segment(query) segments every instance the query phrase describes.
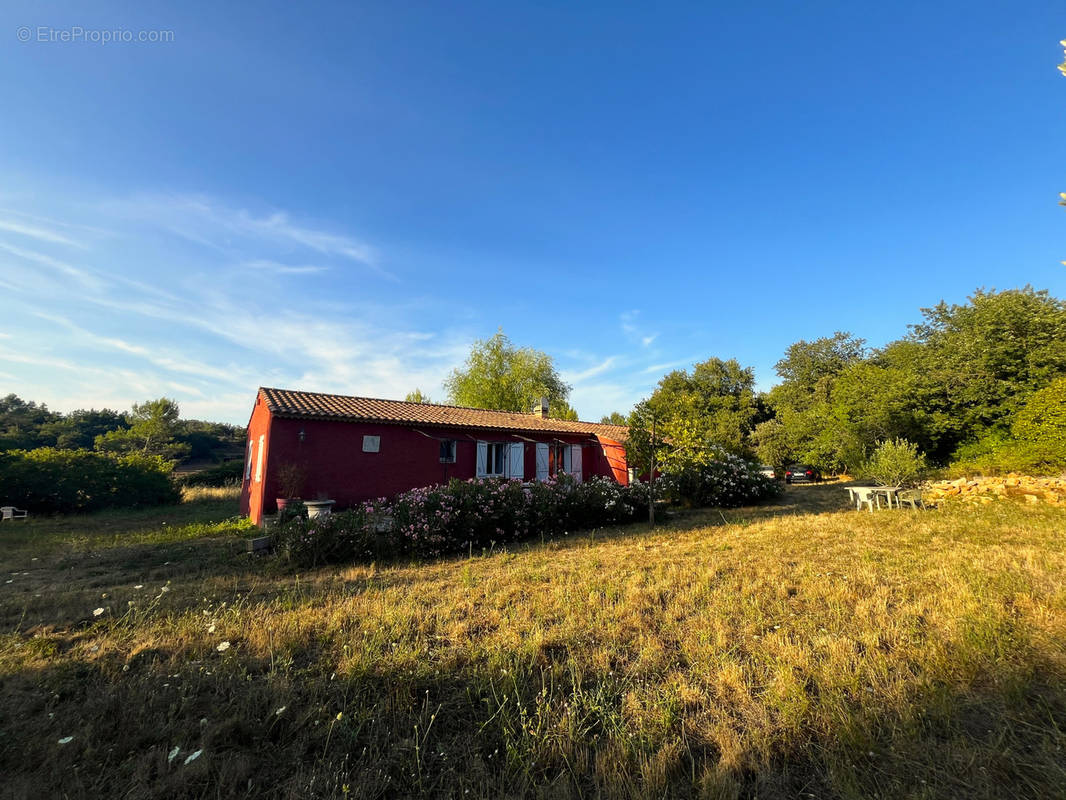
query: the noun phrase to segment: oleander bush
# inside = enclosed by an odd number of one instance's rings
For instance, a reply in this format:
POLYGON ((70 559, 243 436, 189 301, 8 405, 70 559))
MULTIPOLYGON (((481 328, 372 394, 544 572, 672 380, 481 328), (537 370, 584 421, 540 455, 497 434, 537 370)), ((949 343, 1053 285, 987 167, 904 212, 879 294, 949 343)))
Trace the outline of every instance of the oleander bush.
POLYGON ((462 481, 454 479, 447 485, 409 490, 387 501, 383 498, 325 518, 288 520, 277 526, 277 549, 294 563, 304 566, 356 559, 395 556, 433 557, 460 552, 489 549, 534 536, 554 537, 575 530, 629 522, 646 517, 648 506, 648 486, 638 483, 624 488, 608 478, 596 477, 582 484, 565 475, 545 481, 526 484, 516 480, 491 479, 462 481))
MULTIPOLYGON (((455 553, 488 550, 536 536, 551 538, 574 531, 633 522, 647 517, 650 492, 648 484, 637 482, 625 487, 606 477, 594 477, 580 484, 567 474, 528 484, 506 479, 452 480, 449 484, 409 490, 391 499, 382 498, 324 518, 307 519, 295 513, 279 521, 275 534, 277 549, 292 562, 301 566, 394 556, 429 558, 455 553)), ((704 466, 698 475, 685 474, 686 483, 680 491, 675 476, 664 478, 662 485, 669 499, 693 498, 703 505, 740 506, 780 492, 780 484, 759 474, 753 466, 737 457, 722 453, 717 461, 704 466)))
POLYGON ((687 454, 684 458, 675 458, 665 467, 657 494, 672 502, 691 507, 738 507, 781 494, 783 488, 779 482, 760 473, 757 466, 741 457, 716 448, 701 449, 687 454))
POLYGON ((348 510, 313 519, 297 514, 278 525, 275 544, 278 551, 291 562, 300 566, 314 566, 322 564, 361 560, 370 561, 389 554, 389 544, 376 530, 376 522, 382 519, 384 515, 377 511, 374 504, 366 504, 348 510))
POLYGON ((39 513, 77 513, 109 508, 147 506, 179 502, 180 494, 169 478, 173 463, 160 457, 136 453, 117 455, 89 451, 52 448, 0 452, 0 501, 39 513))

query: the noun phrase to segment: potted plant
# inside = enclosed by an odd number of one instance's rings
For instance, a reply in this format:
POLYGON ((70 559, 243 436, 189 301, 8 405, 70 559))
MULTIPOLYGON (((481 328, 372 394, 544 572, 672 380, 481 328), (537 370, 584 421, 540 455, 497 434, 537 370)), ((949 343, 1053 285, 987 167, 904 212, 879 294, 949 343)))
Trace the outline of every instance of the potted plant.
POLYGON ((299 498, 306 480, 307 472, 306 467, 295 462, 285 462, 279 465, 276 476, 280 495, 276 500, 278 511, 282 511, 289 502, 299 498))
POLYGON ((327 499, 324 493, 319 493, 316 500, 309 500, 304 503, 310 519, 327 516, 331 513, 331 509, 335 501, 331 499, 327 499))

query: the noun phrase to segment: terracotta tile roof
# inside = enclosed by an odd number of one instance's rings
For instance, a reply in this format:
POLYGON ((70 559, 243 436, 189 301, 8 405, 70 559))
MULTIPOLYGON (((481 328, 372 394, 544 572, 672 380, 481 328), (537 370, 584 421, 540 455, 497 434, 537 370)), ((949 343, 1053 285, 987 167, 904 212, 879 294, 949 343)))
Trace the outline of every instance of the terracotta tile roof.
POLYGON ((543 418, 538 415, 443 405, 339 395, 263 387, 259 390, 273 416, 288 418, 371 422, 389 424, 410 424, 500 430, 516 430, 548 433, 597 435, 622 442, 628 438, 628 428, 624 426, 587 422, 543 418))

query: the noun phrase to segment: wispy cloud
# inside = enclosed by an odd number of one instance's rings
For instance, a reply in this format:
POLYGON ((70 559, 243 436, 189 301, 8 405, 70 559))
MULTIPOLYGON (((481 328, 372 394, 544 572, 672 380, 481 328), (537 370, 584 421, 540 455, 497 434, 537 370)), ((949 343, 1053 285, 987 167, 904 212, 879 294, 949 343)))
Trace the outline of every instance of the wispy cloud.
POLYGON ((70 246, 84 249, 84 245, 54 231, 24 223, 16 220, 6 219, 0 219, 0 231, 11 233, 45 242, 70 246))
POLYGON ((576 385, 596 376, 603 374, 612 368, 619 360, 619 356, 611 356, 604 359, 600 362, 586 369, 578 371, 568 371, 564 372, 562 377, 568 382, 576 385))
POLYGON ((641 374, 663 373, 667 371, 691 365, 695 362, 696 358, 686 358, 671 361, 651 364, 641 370, 641 374))
POLYGON ((39 252, 27 250, 4 242, 0 242, 0 249, 20 259, 34 263, 76 280, 86 288, 99 289, 102 284, 101 280, 86 269, 74 266, 66 262, 39 252))
POLYGON ((629 340, 635 343, 639 343, 642 347, 646 348, 650 347, 659 336, 658 332, 648 332, 643 327, 638 324, 641 312, 634 309, 622 313, 619 318, 620 328, 629 340))
POLYGON ((265 259, 243 262, 240 266, 255 271, 284 275, 294 275, 322 273, 328 271, 328 267, 320 265, 297 265, 285 264, 265 259))
POLYGON ((242 384, 247 382, 248 376, 245 372, 232 366, 217 366, 204 361, 190 358, 184 354, 156 346, 148 347, 129 342, 121 338, 99 335, 59 315, 38 311, 33 315, 61 326, 74 334, 80 343, 141 358, 147 362, 166 371, 186 374, 213 381, 242 384))
MULTIPOLYGON (((0 275, 19 288, 20 302, 6 319, 0 341, 0 362, 20 393, 63 410, 100 405, 117 408, 166 393, 177 397, 186 416, 245 422, 256 386, 269 385, 383 397, 400 397, 418 386, 439 398, 447 372, 465 359, 478 332, 460 304, 442 313, 440 299, 416 287, 401 293, 371 283, 382 257, 375 248, 342 231, 304 222, 285 212, 254 213, 206 196, 153 194, 117 201, 79 203, 86 225, 0 215, 9 225, 0 229, 0 275)), ((630 346, 607 356, 594 350, 562 353, 564 378, 574 385, 572 401, 585 418, 596 418, 604 409, 626 411, 644 392, 648 378, 638 367, 656 356, 653 331, 642 330, 638 312, 629 312, 620 320, 630 346)))
POLYGON ((313 225, 296 223, 288 212, 277 210, 258 215, 246 209, 234 208, 202 195, 142 195, 129 200, 111 200, 101 206, 104 210, 166 230, 191 242, 223 252, 233 252, 243 245, 256 244, 298 251, 303 250, 347 262, 360 264, 381 276, 395 280, 394 276, 382 267, 378 252, 368 244, 351 236, 313 225))

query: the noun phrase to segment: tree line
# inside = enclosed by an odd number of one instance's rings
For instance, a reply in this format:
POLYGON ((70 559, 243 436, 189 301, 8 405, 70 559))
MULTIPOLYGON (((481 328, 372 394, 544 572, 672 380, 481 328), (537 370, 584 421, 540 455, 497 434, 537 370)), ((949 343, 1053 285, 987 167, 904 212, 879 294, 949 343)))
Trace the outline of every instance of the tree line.
POLYGON ((755 392, 753 371, 732 360, 711 359, 664 376, 653 393, 629 414, 631 451, 642 464, 649 457, 652 419, 667 459, 709 447, 757 458, 776 467, 803 461, 827 471, 860 472, 878 445, 902 440, 916 447, 932 464, 970 466, 976 471, 1061 469, 1066 466, 1066 303, 1029 286, 1001 292, 978 290, 963 305, 942 303, 921 310, 921 318, 903 337, 877 349, 847 331, 791 345, 775 368, 780 382, 767 393, 755 392))
POLYGON ((177 401, 164 397, 135 404, 128 413, 105 409, 77 410, 66 414, 49 410, 46 405, 24 400, 12 393, 0 399, 0 451, 51 448, 66 450, 92 450, 114 454, 137 453, 149 456, 160 456, 171 461, 202 460, 218 460, 228 457, 241 458, 246 429, 236 425, 181 418, 177 401))

